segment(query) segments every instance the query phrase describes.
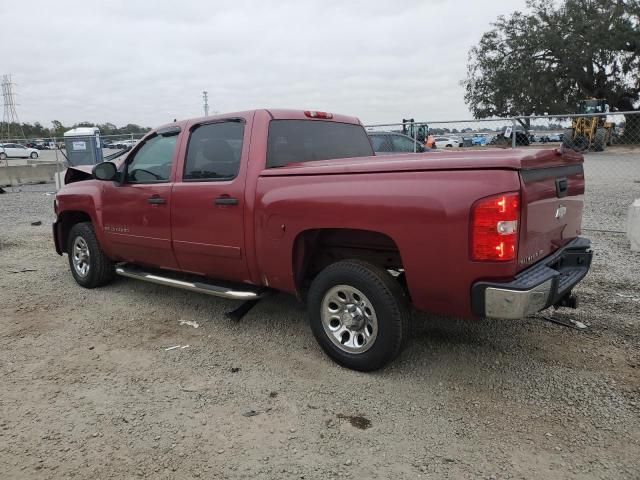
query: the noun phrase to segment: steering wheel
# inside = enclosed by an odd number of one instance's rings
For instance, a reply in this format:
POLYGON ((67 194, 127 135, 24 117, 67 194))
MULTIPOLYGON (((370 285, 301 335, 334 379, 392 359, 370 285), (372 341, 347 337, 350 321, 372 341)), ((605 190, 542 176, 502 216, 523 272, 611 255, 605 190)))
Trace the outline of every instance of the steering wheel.
POLYGON ((157 174, 148 170, 138 168, 138 169, 132 171, 131 173, 134 178, 138 177, 137 176, 137 172, 143 172, 148 174, 152 176, 156 179, 159 180, 163 180, 163 178, 157 174))

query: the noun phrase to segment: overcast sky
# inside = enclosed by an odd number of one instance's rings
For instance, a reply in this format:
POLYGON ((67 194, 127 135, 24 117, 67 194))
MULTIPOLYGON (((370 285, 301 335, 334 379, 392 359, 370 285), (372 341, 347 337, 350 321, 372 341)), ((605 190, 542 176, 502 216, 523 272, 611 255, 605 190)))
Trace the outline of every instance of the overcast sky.
POLYGON ((266 107, 313 109, 356 115, 366 123, 398 121, 408 117, 424 120, 471 118, 459 82, 465 77, 467 53, 498 15, 525 8, 525 0, 504 2, 465 0, 407 0, 399 1, 355 0, 169 1, 165 0, 59 1, 21 1, 0 3, 0 46, 0 74, 11 73, 15 83, 20 121, 39 121, 48 127, 55 118, 67 124, 83 121, 129 123, 155 126, 172 120, 202 115, 202 90, 208 90, 211 110, 225 112, 266 107))

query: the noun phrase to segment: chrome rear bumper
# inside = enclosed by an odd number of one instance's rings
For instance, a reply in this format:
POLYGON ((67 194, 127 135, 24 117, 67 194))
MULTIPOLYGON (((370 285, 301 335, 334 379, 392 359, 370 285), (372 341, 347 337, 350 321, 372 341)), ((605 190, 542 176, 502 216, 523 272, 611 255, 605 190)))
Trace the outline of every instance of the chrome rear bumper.
POLYGON ((513 281, 507 283, 489 282, 481 281, 474 284, 472 288, 472 306, 475 316, 509 319, 520 319, 551 306, 565 304, 564 299, 571 295, 571 291, 587 274, 591 265, 592 255, 590 248, 590 241, 585 238, 579 237, 562 248, 516 276, 513 281))

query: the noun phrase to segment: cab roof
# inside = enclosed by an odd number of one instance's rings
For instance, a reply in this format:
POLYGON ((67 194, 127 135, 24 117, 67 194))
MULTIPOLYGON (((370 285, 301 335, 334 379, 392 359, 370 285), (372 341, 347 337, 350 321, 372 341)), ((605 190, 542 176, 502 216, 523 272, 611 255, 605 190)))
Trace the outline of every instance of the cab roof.
POLYGON ((155 127, 152 131, 173 127, 178 127, 183 128, 188 124, 207 121, 218 120, 222 120, 228 118, 246 117, 252 115, 258 111, 266 111, 273 120, 298 120, 321 121, 329 121, 352 124, 363 125, 357 117, 333 113, 331 112, 332 118, 328 119, 320 118, 310 118, 305 114, 306 110, 284 109, 257 109, 237 112, 232 112, 204 117, 198 117, 180 120, 155 127))

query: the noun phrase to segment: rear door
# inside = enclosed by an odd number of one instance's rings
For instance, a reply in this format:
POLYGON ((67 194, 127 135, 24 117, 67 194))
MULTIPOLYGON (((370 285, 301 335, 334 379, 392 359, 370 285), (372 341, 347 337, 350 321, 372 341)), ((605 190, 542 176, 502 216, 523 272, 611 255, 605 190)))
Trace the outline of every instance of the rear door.
POLYGON ((237 118, 194 125, 191 129, 179 181, 173 186, 171 214, 173 245, 177 260, 182 270, 211 277, 234 281, 250 281, 244 248, 245 174, 248 155, 249 133, 245 119, 237 118))
POLYGON ((178 130, 172 129, 147 139, 144 143, 127 161, 126 178, 122 184, 104 182, 102 213, 102 221, 106 239, 119 259, 134 263, 155 267, 174 269, 178 268, 171 244, 170 216, 173 169, 176 157, 178 130))
MULTIPOLYGON (((585 184, 582 157, 570 151, 550 165, 543 163, 528 168, 524 161, 520 174, 522 189, 522 226, 520 236, 518 260, 520 270, 552 253, 580 234, 583 210, 585 184)), ((553 150, 549 154, 558 155, 553 150)))
POLYGON ((393 152, 412 153, 417 150, 417 146, 412 139, 399 135, 392 135, 393 152))

